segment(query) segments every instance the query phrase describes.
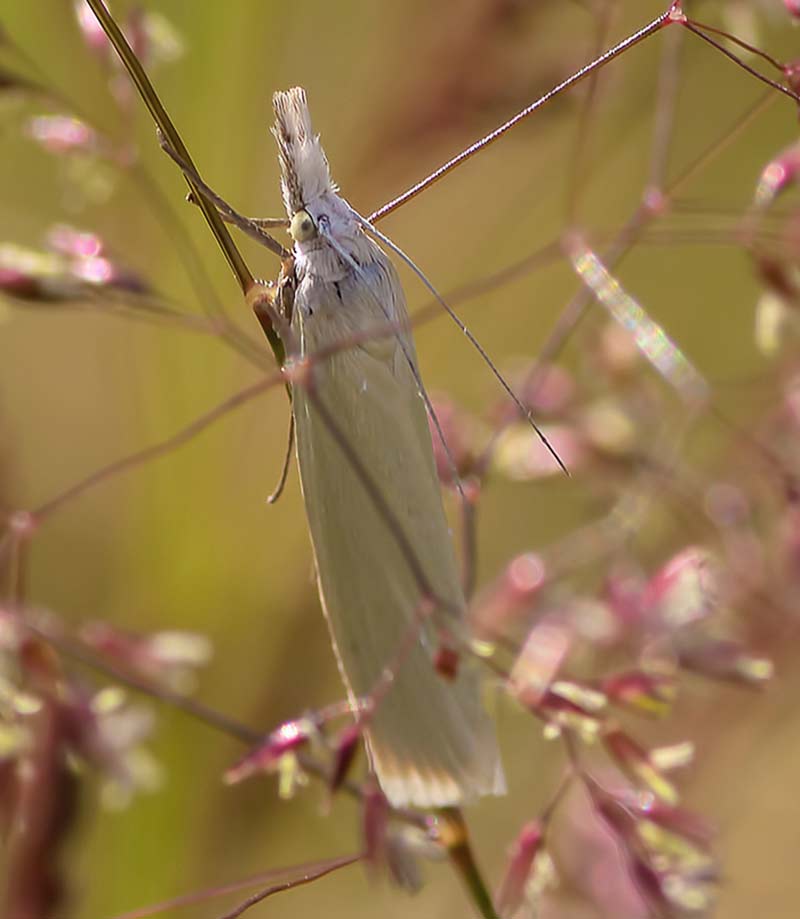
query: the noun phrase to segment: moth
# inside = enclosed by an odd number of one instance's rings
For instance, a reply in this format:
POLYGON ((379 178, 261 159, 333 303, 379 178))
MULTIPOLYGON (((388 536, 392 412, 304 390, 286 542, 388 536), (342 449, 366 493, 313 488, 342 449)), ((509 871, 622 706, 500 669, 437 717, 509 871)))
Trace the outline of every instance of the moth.
POLYGON ((504 778, 493 727, 480 699, 479 674, 466 662, 451 682, 436 672, 437 616, 454 633, 462 631, 465 603, 457 562, 444 512, 405 299, 396 270, 382 248, 365 232, 362 221, 338 192, 318 136, 313 131, 305 91, 297 88, 273 96, 282 192, 293 241, 294 289, 291 331, 302 359, 325 353, 325 359, 314 362, 314 398, 304 386, 293 385, 296 450, 302 490, 313 545, 319 591, 341 675, 353 706, 389 674, 388 690, 365 720, 368 757, 385 795, 394 806, 455 806, 479 795, 504 792, 504 778), (400 541, 412 547, 427 582, 445 606, 420 623, 421 586, 400 541), (392 527, 321 414, 330 416, 377 490, 396 527, 392 527), (394 334, 350 344, 356 335, 389 323, 394 334), (392 664, 410 633, 413 642, 393 672, 392 664))

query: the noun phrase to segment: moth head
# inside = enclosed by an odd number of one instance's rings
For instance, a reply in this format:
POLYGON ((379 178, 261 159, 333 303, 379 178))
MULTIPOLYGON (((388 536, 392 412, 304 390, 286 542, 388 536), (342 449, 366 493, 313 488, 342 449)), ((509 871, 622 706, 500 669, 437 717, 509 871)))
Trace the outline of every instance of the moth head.
POLYGON ((292 238, 295 242, 303 243, 314 239, 317 235, 317 227, 311 215, 304 209, 300 209, 293 214, 290 221, 289 231, 292 238))
POLYGON ((331 178, 328 162, 318 136, 314 134, 305 92, 302 88, 295 88, 277 93, 272 97, 276 120, 272 132, 278 143, 282 193, 287 213, 292 221, 296 214, 306 209, 307 204, 328 192, 336 192, 336 187, 331 178))

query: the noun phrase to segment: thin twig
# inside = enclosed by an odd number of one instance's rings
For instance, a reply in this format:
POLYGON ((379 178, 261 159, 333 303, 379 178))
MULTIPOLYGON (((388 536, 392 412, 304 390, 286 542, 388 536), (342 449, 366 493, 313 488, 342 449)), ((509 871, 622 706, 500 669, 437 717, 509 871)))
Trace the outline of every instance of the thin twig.
POLYGON ((222 915, 218 919, 237 919, 253 906, 265 900, 272 895, 302 886, 312 882, 343 868, 353 864, 363 859, 363 854, 352 855, 333 860, 314 870, 311 870, 297 878, 273 885, 250 897, 234 909, 222 915))
MULTIPOLYGON (((194 164, 188 151, 136 55, 131 48, 114 19, 109 13, 102 0, 86 0, 125 67, 156 124, 175 152, 194 170, 194 164)), ((199 198, 198 204, 202 211, 208 225, 235 276, 243 295, 255 286, 254 278, 215 207, 189 182, 190 187, 199 198)), ((270 329, 264 329, 277 364, 282 367, 285 357, 284 348, 277 333, 270 329)))
POLYGON ((687 23, 700 30, 717 35, 730 41, 745 50, 755 55, 760 57, 784 75, 786 71, 785 65, 763 50, 741 39, 734 35, 723 30, 692 19, 687 23))
POLYGON ((308 872, 317 869, 320 865, 320 861, 304 865, 300 865, 287 868, 268 870, 234 882, 223 884, 213 888, 177 896, 158 903, 117 914, 113 919, 147 919, 160 913, 206 902, 211 899, 238 892, 248 887, 259 885, 291 872, 295 874, 308 872))
MULTIPOLYGON (((591 159, 589 155, 589 141, 602 70, 597 69, 590 76, 578 118, 578 132, 573 148, 569 173, 570 179, 568 183, 566 212, 568 224, 572 226, 576 221, 579 204, 584 186, 591 174, 591 159)), ((607 39, 615 9, 614 4, 609 3, 598 13, 592 52, 595 56, 601 53, 601 49, 607 39)))
POLYGON ((238 392, 224 400, 212 409, 202 415, 170 437, 142 449, 100 468, 83 479, 42 504, 31 513, 39 523, 62 506, 90 489, 121 473, 154 459, 159 458, 188 442, 201 433, 221 417, 251 400, 274 386, 284 383, 281 374, 274 374, 238 392))
POLYGON ((442 811, 441 824, 436 828, 440 831, 441 840, 446 847, 451 863, 463 881, 474 904, 484 919, 499 919, 490 894, 476 862, 463 816, 458 808, 447 808, 442 811))
POLYGON ((793 100, 796 104, 800 104, 800 95, 790 88, 767 77, 748 64, 701 29, 695 26, 689 19, 681 23, 690 31, 709 44, 752 76, 793 100))
POLYGON ((640 42, 652 35, 671 22, 672 4, 669 9, 567 78, 507 121, 461 152, 403 193, 385 204, 368 217, 369 223, 375 223, 403 205, 467 160, 497 140, 515 126, 552 100, 640 42))

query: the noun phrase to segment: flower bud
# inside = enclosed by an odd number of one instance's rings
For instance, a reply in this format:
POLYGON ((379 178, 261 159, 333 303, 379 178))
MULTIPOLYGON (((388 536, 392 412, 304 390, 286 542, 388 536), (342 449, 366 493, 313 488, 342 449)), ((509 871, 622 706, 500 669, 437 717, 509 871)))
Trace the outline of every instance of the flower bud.
POLYGON ((666 804, 674 806, 678 800, 678 793, 676 789, 655 765, 650 755, 619 728, 609 727, 603 734, 603 742, 608 752, 623 772, 633 780, 644 785, 666 804))
POLYGON ((274 771, 285 757, 292 755, 298 748, 306 744, 310 738, 316 731, 316 726, 308 719, 299 719, 286 722, 267 736, 262 744, 251 751, 224 774, 225 784, 235 784, 259 772, 274 771))
POLYGON ((537 820, 525 825, 511 848, 505 874, 496 897, 497 910, 503 916, 512 916, 524 901, 526 886, 534 866, 535 859, 541 850, 544 839, 544 834, 541 822, 537 820))

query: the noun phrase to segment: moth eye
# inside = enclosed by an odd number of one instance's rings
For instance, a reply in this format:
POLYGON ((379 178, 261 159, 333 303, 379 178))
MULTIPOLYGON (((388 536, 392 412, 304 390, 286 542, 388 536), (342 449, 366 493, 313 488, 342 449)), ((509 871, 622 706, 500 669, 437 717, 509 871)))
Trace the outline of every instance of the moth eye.
POLYGON ((312 239, 316 236, 316 227, 313 220, 306 210, 299 210, 291 217, 290 228, 290 233, 293 239, 298 242, 305 242, 312 239))

